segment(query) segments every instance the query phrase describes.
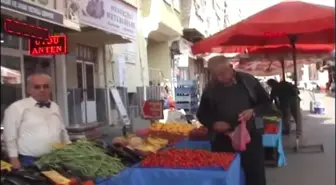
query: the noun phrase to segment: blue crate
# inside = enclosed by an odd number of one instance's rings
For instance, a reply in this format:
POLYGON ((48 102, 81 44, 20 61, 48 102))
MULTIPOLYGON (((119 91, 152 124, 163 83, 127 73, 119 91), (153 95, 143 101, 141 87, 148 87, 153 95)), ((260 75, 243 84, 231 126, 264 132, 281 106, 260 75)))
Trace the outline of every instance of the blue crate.
POLYGON ((196 94, 197 92, 197 88, 195 87, 186 87, 182 88, 176 88, 175 90, 175 94, 196 94))
POLYGON ((193 80, 179 80, 178 82, 177 80, 177 85, 178 87, 183 86, 181 87, 188 86, 197 86, 197 81, 193 80))
POLYGON ((186 109, 190 110, 197 109, 198 105, 197 102, 187 103, 178 103, 177 101, 176 106, 176 108, 179 109, 186 109))
POLYGON ((191 102, 198 101, 198 99, 197 95, 192 95, 184 96, 176 95, 175 98, 175 102, 191 102))

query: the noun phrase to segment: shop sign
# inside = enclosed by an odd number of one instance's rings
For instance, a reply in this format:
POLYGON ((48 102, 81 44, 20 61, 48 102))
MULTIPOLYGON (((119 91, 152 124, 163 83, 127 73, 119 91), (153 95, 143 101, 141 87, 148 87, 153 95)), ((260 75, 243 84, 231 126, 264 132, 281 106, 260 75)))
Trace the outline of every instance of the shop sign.
POLYGON ((108 0, 110 1, 98 0, 93 1, 91 0, 81 0, 77 2, 80 9, 80 23, 86 25, 103 30, 104 31, 119 35, 123 37, 127 38, 131 40, 136 40, 137 34, 137 30, 136 26, 137 20, 137 9, 134 7, 129 5, 122 1, 118 0, 108 0))
POLYGON ((3 27, 4 27, 4 30, 10 34, 19 36, 24 37, 35 39, 39 39, 46 40, 48 39, 49 35, 48 29, 44 28, 18 21, 10 19, 5 19, 3 27))
MULTIPOLYGON (((21 0, 1 0, 1 8, 8 9, 8 10, 17 12, 22 13, 27 16, 28 16, 48 22, 53 24, 57 24, 63 26, 63 19, 64 15, 59 12, 42 7, 36 4, 32 4, 32 3, 21 0)), ((43 1, 39 0, 39 3, 43 1)))
POLYGON ((49 36, 49 39, 46 41, 39 40, 35 39, 30 39, 29 42, 28 47, 29 45, 29 51, 30 55, 47 55, 66 54, 67 52, 67 39, 65 35, 56 35, 54 36, 49 36))
POLYGON ((144 102, 142 109, 142 114, 144 119, 154 120, 163 119, 163 101, 161 100, 148 100, 144 102))

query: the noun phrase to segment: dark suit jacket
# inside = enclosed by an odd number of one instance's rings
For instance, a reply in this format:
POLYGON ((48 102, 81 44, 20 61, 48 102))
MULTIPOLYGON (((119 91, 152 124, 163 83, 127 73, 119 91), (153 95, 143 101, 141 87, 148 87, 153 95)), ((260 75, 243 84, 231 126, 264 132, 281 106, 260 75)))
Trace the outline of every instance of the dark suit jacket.
MULTIPOLYGON (((236 79, 237 83, 243 84, 247 91, 253 105, 254 112, 256 117, 261 117, 266 114, 270 114, 273 112, 272 105, 270 98, 268 94, 256 78, 249 74, 241 72, 236 72, 236 79)), ((217 111, 214 111, 214 102, 217 101, 215 96, 213 95, 213 91, 215 83, 210 82, 204 90, 201 98, 201 102, 197 113, 197 117, 200 122, 210 130, 212 130, 212 125, 216 120, 213 119, 217 116, 212 114, 217 111)), ((225 96, 225 94, 222 95, 225 96)))

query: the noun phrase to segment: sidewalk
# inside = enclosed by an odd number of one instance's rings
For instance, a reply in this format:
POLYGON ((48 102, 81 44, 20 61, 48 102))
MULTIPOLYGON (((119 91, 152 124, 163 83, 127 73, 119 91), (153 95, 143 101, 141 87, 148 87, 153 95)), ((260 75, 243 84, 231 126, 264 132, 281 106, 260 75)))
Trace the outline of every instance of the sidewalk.
MULTIPOLYGON (((317 98, 321 98, 325 104, 327 113, 323 116, 317 115, 311 115, 309 112, 309 96, 305 93, 302 98, 304 101, 302 106, 303 110, 304 131, 303 144, 324 144, 325 153, 313 153, 301 154, 287 153, 286 156, 288 165, 281 168, 267 168, 267 175, 268 185, 330 185, 335 184, 335 102, 334 98, 324 96, 318 93, 317 98)), ((284 143, 285 147, 294 146, 295 138, 284 138, 284 143)))

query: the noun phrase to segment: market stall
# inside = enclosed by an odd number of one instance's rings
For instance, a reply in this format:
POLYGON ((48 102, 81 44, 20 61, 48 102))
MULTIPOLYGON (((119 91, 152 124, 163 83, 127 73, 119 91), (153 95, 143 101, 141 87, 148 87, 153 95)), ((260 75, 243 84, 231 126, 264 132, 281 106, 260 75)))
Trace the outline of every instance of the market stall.
POLYGON ((219 154, 208 152, 210 148, 209 142, 197 141, 198 142, 188 141, 182 141, 173 146, 175 147, 150 156, 140 163, 123 171, 118 175, 111 178, 100 183, 100 185, 168 185, 172 184, 179 185, 199 184, 210 185, 244 185, 245 183, 243 172, 240 163, 240 154, 226 153, 219 154), (209 156, 212 156, 214 160, 211 161, 209 156))
MULTIPOLYGON (((270 157, 273 158, 273 162, 276 166, 281 167, 287 164, 285 154, 283 147, 282 138, 282 122, 280 118, 274 117, 264 117, 262 121, 264 122, 264 128, 265 126, 264 132, 265 132, 263 136, 263 147, 271 149, 271 155, 275 153, 275 158, 274 156, 270 157)), ((265 157, 268 158, 268 157, 269 156, 265 157)))

